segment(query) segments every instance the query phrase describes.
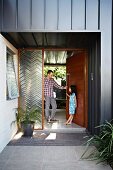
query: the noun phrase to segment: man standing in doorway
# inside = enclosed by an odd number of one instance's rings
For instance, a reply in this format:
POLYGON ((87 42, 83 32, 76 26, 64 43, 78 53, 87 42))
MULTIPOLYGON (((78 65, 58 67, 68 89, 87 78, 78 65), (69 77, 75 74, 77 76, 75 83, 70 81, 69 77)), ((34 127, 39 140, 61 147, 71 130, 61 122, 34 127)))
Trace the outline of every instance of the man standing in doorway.
POLYGON ((53 72, 52 70, 48 70, 47 75, 47 76, 44 80, 44 89, 45 105, 45 116, 48 122, 53 121, 55 121, 55 115, 57 106, 56 104, 56 100, 54 96, 53 88, 55 87, 59 89, 66 89, 66 87, 61 86, 57 84, 57 83, 53 78, 53 72), (49 110, 49 109, 51 103, 52 109, 51 116, 49 110))

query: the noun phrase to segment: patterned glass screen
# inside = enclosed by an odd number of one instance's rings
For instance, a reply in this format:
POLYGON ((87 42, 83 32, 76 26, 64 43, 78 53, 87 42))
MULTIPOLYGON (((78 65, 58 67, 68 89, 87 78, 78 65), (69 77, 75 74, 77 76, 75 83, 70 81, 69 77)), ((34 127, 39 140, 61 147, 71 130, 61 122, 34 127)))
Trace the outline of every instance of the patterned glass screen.
POLYGON ((38 119, 35 125, 35 129, 42 128, 42 50, 21 50, 20 53, 20 106, 26 108, 28 108, 37 107, 39 111, 38 114, 38 119))

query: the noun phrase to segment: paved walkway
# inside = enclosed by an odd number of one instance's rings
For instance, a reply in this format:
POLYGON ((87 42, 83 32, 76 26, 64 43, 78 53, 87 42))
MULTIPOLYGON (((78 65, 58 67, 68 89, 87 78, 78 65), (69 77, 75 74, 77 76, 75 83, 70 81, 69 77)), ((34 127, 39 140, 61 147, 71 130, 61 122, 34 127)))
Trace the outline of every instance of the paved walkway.
MULTIPOLYGON (((44 133, 42 130, 42 132, 38 132, 34 134, 33 138, 26 138, 20 137, 19 139, 19 135, 16 135, 14 139, 9 143, 0 155, 0 170, 65 170, 111 170, 110 166, 101 164, 97 164, 95 163, 97 162, 93 161, 82 160, 80 159, 86 147, 82 145, 84 142, 84 138, 82 137, 87 135, 84 133, 58 133, 60 132, 52 133, 48 132, 44 133)), ((94 147, 90 147, 90 151, 95 148, 94 147)))
POLYGON ((96 162, 92 161, 80 160, 80 157, 84 150, 85 149, 84 146, 7 146, 0 155, 0 170, 111 170, 111 168, 110 167, 106 165, 100 164, 97 165, 96 162))
MULTIPOLYGON (((94 161, 80 160, 81 156, 85 150, 85 146, 82 145, 85 141, 84 136, 86 136, 85 129, 73 124, 69 126, 64 125, 65 119, 65 117, 57 113, 57 117, 60 121, 50 124, 46 123, 46 127, 44 131, 35 131, 33 137, 34 138, 24 138, 20 136, 22 135, 17 134, 12 141, 8 144, 0 155, 0 170, 111 170, 110 166, 101 164, 96 164, 96 162, 94 161)), ((95 148, 91 147, 89 151, 95 148)))

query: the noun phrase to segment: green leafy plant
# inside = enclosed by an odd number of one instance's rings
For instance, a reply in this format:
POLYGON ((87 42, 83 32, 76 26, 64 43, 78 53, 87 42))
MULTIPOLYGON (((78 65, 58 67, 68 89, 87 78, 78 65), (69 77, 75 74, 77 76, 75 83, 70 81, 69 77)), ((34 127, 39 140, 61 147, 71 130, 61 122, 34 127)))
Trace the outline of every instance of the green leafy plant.
POLYGON ((39 115, 40 111, 37 107, 26 108, 26 110, 25 110, 20 107, 21 108, 16 109, 18 110, 17 117, 17 122, 19 125, 22 121, 24 124, 27 124, 31 122, 32 122, 36 123, 34 122, 39 119, 39 115))
POLYGON ((44 76, 47 76, 47 72, 48 70, 52 70, 56 79, 58 78, 65 79, 66 79, 66 67, 64 66, 59 66, 55 67, 57 66, 52 67, 48 66, 45 66, 44 69, 44 76))
POLYGON ((105 123, 95 128, 100 128, 100 131, 98 135, 95 135, 89 138, 86 143, 86 149, 82 156, 80 157, 83 159, 97 160, 97 163, 103 162, 107 162, 113 169, 113 124, 111 120, 110 122, 106 121, 105 123), (97 148, 93 150, 87 155, 88 156, 85 156, 89 149, 89 145, 90 146, 93 145, 97 148))
POLYGON ((34 107, 28 108, 28 106, 25 110, 22 108, 21 107, 16 110, 18 110, 17 115, 17 121, 18 131, 22 131, 23 132, 23 136, 26 137, 32 137, 34 128, 34 125, 37 120, 40 120, 40 114, 41 110, 39 108, 32 106, 34 107))
POLYGON ((66 75, 66 67, 56 67, 54 71, 54 75, 56 79, 58 78, 65 79, 66 75))

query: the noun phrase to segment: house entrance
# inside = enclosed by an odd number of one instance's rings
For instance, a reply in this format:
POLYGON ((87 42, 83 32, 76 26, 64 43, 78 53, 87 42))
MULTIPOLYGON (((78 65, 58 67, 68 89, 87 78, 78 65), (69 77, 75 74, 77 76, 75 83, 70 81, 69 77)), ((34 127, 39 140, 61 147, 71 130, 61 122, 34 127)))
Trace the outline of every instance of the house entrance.
MULTIPOLYGON (((67 86, 67 90, 61 90, 57 88, 54 89, 54 90, 57 106, 56 116, 55 114, 56 121, 54 122, 49 122, 49 124, 45 118, 44 121, 44 129, 58 129, 67 128, 65 124, 66 120, 69 116, 69 98, 66 97, 66 93, 70 93, 69 92, 68 90, 70 85, 76 85, 77 89, 77 106, 76 113, 74 117, 72 125, 70 125, 71 128, 82 127, 87 127, 87 78, 87 55, 86 51, 82 50, 45 50, 44 53, 44 76, 46 76, 48 70, 52 70, 54 74, 54 80, 61 86, 67 86)), ((51 110, 52 108, 50 104, 50 106, 50 116, 51 114, 51 110)))
MULTIPOLYGON (((61 50, 35 50, 24 49, 20 50, 20 94, 21 92, 19 103, 20 106, 26 108, 30 108, 35 106, 37 107, 39 111, 38 115, 38 119, 35 125, 35 129, 55 128, 54 129, 64 128, 64 124, 69 116, 69 102, 67 97, 66 96, 66 91, 68 94, 68 89, 71 84, 76 85, 77 89, 77 106, 76 113, 73 120, 73 126, 74 128, 79 126, 83 127, 87 127, 87 57, 86 52, 83 50, 67 50, 69 49, 61 50), (54 78, 57 83, 61 86, 67 86, 67 90, 63 89, 65 90, 54 89, 56 96, 57 107, 56 118, 59 120, 48 125, 46 122, 45 118, 44 105, 44 75, 45 77, 48 69, 49 69, 53 70, 54 74, 54 78)), ((50 110, 51 112, 51 108, 50 106, 50 110)))
MULTIPOLYGON (((38 39, 37 37, 37 42, 39 42, 38 46, 30 48, 28 45, 26 48, 22 48, 19 50, 20 58, 20 75, 19 79, 20 85, 20 96, 19 105, 30 105, 28 106, 36 105, 39 109, 39 117, 37 122, 36 129, 46 129, 44 116, 44 69, 47 69, 51 67, 57 72, 61 68, 59 67, 65 68, 66 72, 65 79, 68 87, 72 84, 77 85, 77 95, 78 105, 76 114, 74 118, 73 123, 82 127, 88 128, 89 131, 95 127, 100 120, 100 95, 101 91, 100 86, 100 70, 101 66, 100 55, 101 57, 100 50, 100 33, 75 33, 71 34, 67 33, 58 34, 54 33, 44 33, 39 35, 38 39), (65 60, 65 64, 63 61, 63 56, 65 60), (43 40, 40 43, 40 39, 43 40)), ((56 94, 58 98, 57 101, 57 111, 63 109, 65 114, 64 115, 64 120, 62 121, 62 125, 65 122, 69 115, 68 112, 68 102, 67 98, 61 98, 65 96, 63 93, 61 96, 61 91, 56 94)), ((27 33, 26 36, 31 35, 30 33, 27 33)), ((61 84, 61 79, 57 82, 61 84)), ((28 38, 27 42, 32 42, 29 40, 28 38)), ((21 46, 24 47, 24 44, 21 46)))

